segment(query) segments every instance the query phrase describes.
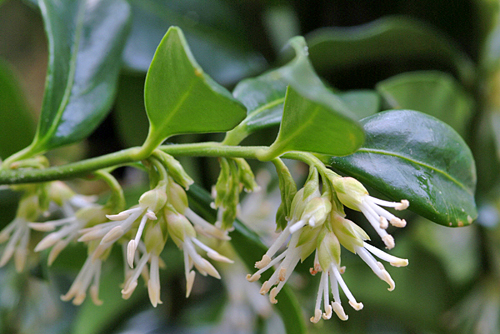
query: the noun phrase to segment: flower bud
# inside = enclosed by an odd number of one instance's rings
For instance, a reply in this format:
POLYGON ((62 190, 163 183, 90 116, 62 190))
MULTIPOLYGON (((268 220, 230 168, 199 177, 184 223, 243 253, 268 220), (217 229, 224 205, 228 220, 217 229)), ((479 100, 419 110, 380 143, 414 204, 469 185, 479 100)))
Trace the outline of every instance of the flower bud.
POLYGON ((76 194, 64 183, 60 181, 55 181, 50 183, 49 193, 48 197, 49 195, 50 200, 57 204, 59 206, 61 206, 76 194))
POLYGON ((337 194, 339 200, 346 206, 351 209, 359 211, 362 202, 364 197, 368 195, 368 192, 364 186, 357 180, 351 177, 339 177, 331 180, 334 188, 337 194))
POLYGON ((311 199, 306 205, 300 219, 304 221, 312 227, 319 226, 324 223, 327 218, 328 217, 332 207, 330 200, 325 195, 320 197, 316 197, 311 199))
POLYGON ((166 238, 164 238, 164 234, 161 227, 161 220, 160 222, 148 224, 146 227, 144 238, 144 242, 148 253, 154 252, 154 254, 159 255, 162 251, 166 242, 166 238))
POLYGON ((185 191, 179 184, 175 183, 173 179, 170 179, 167 186, 167 189, 169 204, 171 204, 177 212, 182 213, 185 211, 188 206, 188 201, 187 196, 185 191))
POLYGON ((86 221, 85 227, 91 227, 103 223, 107 222, 107 218, 106 215, 111 213, 109 209, 105 207, 98 205, 91 205, 91 206, 80 208, 75 214, 75 218, 80 221, 86 221))
POLYGON ((338 265, 340 264, 340 243, 338 239, 335 234, 331 232, 327 232, 319 243, 318 250, 318 260, 323 271, 327 272, 329 268, 331 263, 338 265))
POLYGON ((195 237, 196 233, 194 228, 189 221, 185 216, 173 211, 169 210, 170 209, 165 209, 165 218, 167 225, 168 232, 172 238, 173 241, 179 246, 184 241, 185 237, 195 237))
POLYGON ((363 240, 370 240, 369 236, 368 236, 364 230, 357 225, 351 221, 339 215, 335 212, 332 212, 331 217, 331 224, 334 233, 342 245, 344 247, 350 251, 356 254, 356 247, 363 247, 363 240))
POLYGON ((215 190, 214 199, 216 208, 222 206, 227 195, 231 189, 231 176, 229 164, 226 158, 220 158, 220 162, 221 170, 215 186, 215 190))
POLYGON ((240 179, 239 181, 243 184, 244 189, 248 192, 258 191, 259 187, 257 183, 256 183, 254 174, 246 160, 241 158, 237 158, 235 159, 234 159, 238 167, 240 179))
POLYGON ((36 195, 31 195, 24 197, 20 200, 16 216, 24 219, 27 221, 36 221, 38 217, 40 212, 39 203, 39 197, 36 195))
POLYGON ((164 189, 159 188, 155 188, 144 193, 139 199, 139 203, 141 207, 150 209, 152 211, 156 212, 166 205, 167 199, 167 195, 164 189))
POLYGON ((162 154, 161 157, 167 168, 169 174, 175 181, 181 185, 187 190, 190 185, 194 183, 193 179, 187 174, 180 163, 176 159, 171 156, 167 154, 162 154))

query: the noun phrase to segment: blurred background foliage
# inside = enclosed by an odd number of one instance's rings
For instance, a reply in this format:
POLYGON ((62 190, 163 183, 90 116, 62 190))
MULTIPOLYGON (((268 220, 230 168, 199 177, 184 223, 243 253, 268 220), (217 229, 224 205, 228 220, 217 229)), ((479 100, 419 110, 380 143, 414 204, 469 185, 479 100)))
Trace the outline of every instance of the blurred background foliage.
MULTIPOLYGON (((319 75, 334 89, 344 93, 353 109, 358 105, 360 118, 377 111, 393 108, 415 109, 435 116, 448 123, 463 136, 473 151, 478 171, 477 203, 480 215, 476 223, 467 227, 453 229, 437 225, 411 214, 407 214, 408 226, 396 235, 398 242, 393 255, 410 259, 409 267, 390 271, 398 286, 390 294, 362 262, 344 251, 343 262, 348 267, 345 276, 353 292, 366 306, 361 312, 349 312, 350 318, 346 323, 335 318, 308 326, 309 333, 500 333, 500 193, 498 156, 500 140, 500 4, 498 0, 386 0, 382 1, 302 0, 129 0, 133 15, 115 102, 112 111, 96 132, 83 143, 49 152, 52 163, 59 164, 143 144, 148 126, 143 100, 145 74, 157 45, 170 24, 182 27, 195 57, 205 71, 218 82, 230 89, 243 78, 257 75, 282 63, 287 58, 279 51, 291 36, 304 35, 309 45, 310 57, 319 75)), ((105 306, 94 306, 88 299, 80 308, 61 302, 58 297, 66 291, 84 259, 84 252, 76 246, 63 253, 49 271, 42 265, 33 265, 28 273, 18 275, 8 267, 0 271, 0 333, 284 333, 282 321, 266 304, 250 305, 244 292, 250 289, 244 277, 248 271, 242 267, 221 268, 223 280, 198 279, 189 300, 185 298, 181 255, 170 242, 163 255, 169 265, 162 273, 162 305, 155 309, 150 306, 145 289, 140 289, 127 301, 122 300, 116 282, 122 280, 121 255, 117 249, 103 271, 101 297, 105 306)), ((47 49, 42 20, 34 1, 6 0, 0 2, 0 156, 5 157, 31 142, 42 101, 47 60, 47 49)), ((273 172, 265 172, 268 166, 251 163, 268 193, 245 198, 243 204, 260 210, 242 210, 241 219, 266 240, 274 229, 273 218, 277 202, 273 172)), ((313 308, 318 280, 307 273, 311 264, 306 260, 291 283, 307 318, 313 308)), ((217 177, 218 165, 216 159, 180 159, 184 166, 200 185, 208 189, 217 177)), ((145 189, 145 176, 122 168, 118 173, 131 204, 145 189)), ((17 198, 12 192, 3 189, 0 193, 0 225, 6 225, 14 215, 17 198)), ((75 180, 72 185, 88 195, 106 188, 98 182, 75 180)), ((268 144, 275 138, 277 128, 247 138, 245 143, 268 144)), ((222 139, 216 135, 190 135, 173 138, 178 142, 222 139)), ((304 166, 296 165, 293 169, 299 180, 308 174, 304 166)))

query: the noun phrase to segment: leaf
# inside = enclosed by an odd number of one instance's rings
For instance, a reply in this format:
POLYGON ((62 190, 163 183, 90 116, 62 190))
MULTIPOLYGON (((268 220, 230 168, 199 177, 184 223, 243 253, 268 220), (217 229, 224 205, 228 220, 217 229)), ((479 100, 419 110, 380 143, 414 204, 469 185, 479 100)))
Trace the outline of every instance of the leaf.
POLYGON ((246 79, 240 82, 233 90, 233 96, 244 104, 247 109, 247 116, 238 126, 228 133, 224 143, 237 144, 243 139, 251 133, 271 127, 279 125, 282 119, 283 107, 286 92, 287 84, 283 78, 281 71, 285 70, 286 66, 266 73, 255 78, 246 79))
POLYGON ((372 115, 379 111, 380 111, 380 107, 381 101, 379 94, 377 92, 370 90, 352 90, 348 91, 339 93, 339 96, 347 107, 356 115, 358 119, 361 119, 372 115))
POLYGON ((35 132, 35 123, 24 94, 15 75, 9 67, 7 63, 0 59, 0 122, 2 130, 0 132, 0 158, 5 158, 29 145, 35 132))
POLYGON ((412 110, 392 110, 373 115, 361 121, 367 134, 365 144, 354 154, 344 157, 322 157, 323 161, 342 172, 355 177, 365 184, 396 200, 407 199, 411 202, 409 209, 437 223, 447 226, 462 226, 470 224, 478 216, 474 200, 474 194, 476 182, 476 173, 474 161, 471 152, 463 140, 452 128, 433 117, 412 110))
MULTIPOLYGON (((255 271, 254 265, 266 251, 266 247, 262 243, 257 235, 238 220, 233 223, 235 228, 231 235, 231 244, 245 264, 249 271, 255 271)), ((296 334, 307 333, 306 327, 300 307, 299 303, 295 296, 289 287, 285 285, 278 295, 279 301, 274 306, 281 315, 287 334, 296 334)), ((190 205, 194 204, 196 208, 202 212, 204 217, 210 217, 214 221, 216 214, 215 210, 210 208, 211 196, 203 189, 196 184, 190 186, 188 193, 190 205)), ((261 282, 267 277, 264 273, 261 282)))
POLYGON ((245 116, 245 109, 229 92, 215 82, 199 67, 189 49, 181 30, 176 27, 171 27, 165 35, 156 52, 148 72, 145 85, 145 104, 150 123, 150 130, 143 150, 154 149, 169 136, 177 134, 217 132, 228 131, 237 125, 245 116))
POLYGON ((118 75, 121 65, 119 59, 124 46, 130 10, 127 2, 123 0, 98 1, 82 0, 67 1, 63 3, 47 0, 41 0, 39 4, 44 21, 48 40, 49 60, 45 91, 39 125, 33 142, 27 150, 26 155, 32 155, 79 141, 89 135, 100 123, 107 114, 113 101, 118 75))
POLYGON ((434 71, 422 71, 420 72, 404 73, 390 78, 377 84, 376 88, 383 97, 391 109, 409 109, 421 111, 437 118, 453 127, 459 134, 464 135, 473 111, 473 100, 465 91, 461 85, 453 79, 451 75, 442 72, 434 71))
POLYGON ((133 15, 131 33, 126 45, 123 59, 126 66, 132 70, 146 72, 149 66, 157 47, 168 28, 173 25, 180 27, 183 31, 194 55, 201 67, 206 69, 207 73, 217 81, 223 84, 231 84, 254 73, 261 71, 266 64, 262 56, 252 50, 247 38, 244 38, 245 32, 242 21, 231 5, 226 2, 218 0, 208 2, 201 0, 131 0, 133 15))
POLYGON ((289 42, 294 49, 297 57, 278 72, 289 85, 285 101, 282 121, 277 139, 271 146, 265 158, 275 157, 287 151, 297 150, 336 155, 346 155, 352 153, 361 146, 364 139, 363 129, 357 121, 355 116, 346 106, 341 99, 327 88, 316 74, 307 57, 307 47, 302 37, 296 37, 289 42))
POLYGON ((287 91, 286 99, 280 131, 276 140, 270 147, 270 151, 274 157, 288 151, 303 151, 329 154, 339 156, 346 155, 354 152, 360 147, 363 142, 364 136, 361 126, 351 118, 335 112, 336 107, 344 108, 338 99, 324 100, 325 104, 317 103, 303 97, 290 86, 287 91), (327 102, 333 102, 328 105, 327 102))
POLYGON ((310 58, 316 69, 320 72, 329 69, 349 68, 361 64, 365 64, 372 61, 389 60, 394 62, 399 59, 410 60, 433 59, 446 64, 451 64, 458 74, 462 82, 467 86, 473 86, 475 72, 474 65, 468 56, 459 49, 449 38, 432 27, 417 20, 401 17, 386 17, 364 25, 352 28, 324 28, 316 31, 308 36, 310 58))

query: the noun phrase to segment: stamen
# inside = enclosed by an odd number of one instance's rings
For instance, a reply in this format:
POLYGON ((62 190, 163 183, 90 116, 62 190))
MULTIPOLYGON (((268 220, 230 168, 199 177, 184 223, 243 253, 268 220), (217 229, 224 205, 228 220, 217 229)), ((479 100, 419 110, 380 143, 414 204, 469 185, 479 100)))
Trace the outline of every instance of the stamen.
POLYGON ((333 272, 337 280, 337 281, 341 287, 349 301, 349 303, 354 309, 359 311, 363 308, 363 304, 362 303, 358 303, 348 288, 340 274, 339 270, 334 266, 332 266, 333 272))
POLYGON ((381 250, 365 242, 364 241, 363 245, 367 250, 379 258, 385 261, 390 263, 392 266, 397 267, 403 267, 408 265, 409 263, 407 259, 402 259, 384 252, 381 250))

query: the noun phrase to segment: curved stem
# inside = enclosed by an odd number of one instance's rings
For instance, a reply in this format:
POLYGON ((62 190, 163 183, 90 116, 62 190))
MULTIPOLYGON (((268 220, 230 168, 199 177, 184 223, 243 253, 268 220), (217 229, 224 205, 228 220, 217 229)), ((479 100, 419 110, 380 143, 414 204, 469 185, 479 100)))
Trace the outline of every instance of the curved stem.
MULTIPOLYGON (((0 170, 0 184, 12 184, 33 183, 67 179, 86 176, 98 170, 119 165, 124 165, 134 163, 143 159, 139 153, 142 149, 138 147, 135 147, 102 156, 60 166, 56 166, 43 169, 22 169, 16 170, 8 169, 4 164, 0 170)), ((163 145, 158 148, 162 151, 173 156, 187 156, 241 158, 262 160, 261 157, 266 155, 268 148, 261 146, 226 146, 216 142, 206 142, 204 143, 182 144, 163 145)), ((298 160, 302 161, 310 165, 319 166, 323 177, 324 164, 312 154, 303 152, 287 152, 280 157, 284 158, 298 160)))
POLYGON ((126 204, 124 194, 122 188, 114 176, 112 176, 109 172, 101 170, 97 170, 94 174, 99 178, 106 182, 110 188, 111 192, 111 196, 106 204, 110 206, 113 210, 113 212, 119 212, 124 210, 126 204))

